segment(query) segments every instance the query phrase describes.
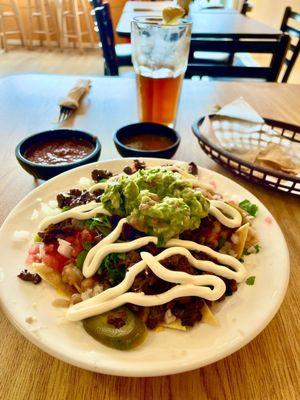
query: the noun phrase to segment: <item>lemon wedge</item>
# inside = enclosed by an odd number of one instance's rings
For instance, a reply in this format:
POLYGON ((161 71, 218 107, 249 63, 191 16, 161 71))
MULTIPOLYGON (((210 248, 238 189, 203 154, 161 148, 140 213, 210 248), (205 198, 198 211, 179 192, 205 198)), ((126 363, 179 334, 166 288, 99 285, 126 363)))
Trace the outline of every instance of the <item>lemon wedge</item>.
POLYGON ((188 15, 189 11, 189 6, 191 2, 191 0, 177 0, 177 5, 185 10, 185 15, 188 15))
POLYGON ((178 23, 178 22, 185 14, 185 10, 182 8, 178 6, 171 6, 163 9, 162 13, 163 17, 163 20, 164 24, 171 25, 178 23))

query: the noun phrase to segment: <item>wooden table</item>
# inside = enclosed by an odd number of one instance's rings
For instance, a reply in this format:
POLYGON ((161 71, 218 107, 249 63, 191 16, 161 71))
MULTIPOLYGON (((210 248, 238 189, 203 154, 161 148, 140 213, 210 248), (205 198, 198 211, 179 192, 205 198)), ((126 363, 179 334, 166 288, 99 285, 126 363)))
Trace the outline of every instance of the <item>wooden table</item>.
MULTIPOLYGON (((192 400, 196 399, 223 400, 272 400, 276 399, 295 400, 300 397, 299 376, 299 347, 296 342, 299 338, 300 240, 300 202, 298 198, 266 190, 242 180, 235 178, 209 159, 200 149, 189 127, 196 116, 209 110, 214 103, 224 104, 242 96, 265 117, 282 119, 300 125, 300 85, 288 85, 268 83, 199 82, 184 81, 177 127, 182 136, 182 142, 176 155, 176 159, 196 162, 230 177, 251 191, 267 206, 279 223, 287 240, 291 258, 291 277, 286 297, 279 312, 265 330, 247 346, 229 357, 212 365, 188 373, 157 378, 125 378, 106 376, 82 370, 57 360, 39 350, 14 329, 3 315, 0 320, 1 343, 0 358, 0 398, 7 400, 77 400, 124 400, 153 399, 192 400)), ((22 170, 15 159, 14 150, 17 143, 28 134, 56 127, 51 123, 57 114, 57 100, 64 95, 75 81, 76 77, 37 75, 19 75, 0 79, 0 93, 1 181, 0 214, 1 222, 22 197, 35 187, 34 180, 22 170)), ((65 125, 92 132, 100 138, 103 146, 101 160, 118 157, 112 142, 112 136, 117 128, 137 120, 135 89, 134 80, 122 78, 91 78, 93 86, 75 119, 68 121, 65 125)))
MULTIPOLYGON (((276 38, 280 36, 281 31, 268 26, 254 19, 248 17, 239 13, 235 10, 228 11, 228 9, 204 9, 196 10, 193 8, 190 17, 193 23, 192 30, 192 37, 235 38, 276 38)), ((121 37, 129 38, 131 30, 130 23, 134 17, 149 15, 154 16, 161 15, 161 10, 166 6, 166 2, 137 2, 133 1, 126 3, 116 29, 117 34, 121 37), (133 11, 141 7, 154 9, 152 11, 133 11)))

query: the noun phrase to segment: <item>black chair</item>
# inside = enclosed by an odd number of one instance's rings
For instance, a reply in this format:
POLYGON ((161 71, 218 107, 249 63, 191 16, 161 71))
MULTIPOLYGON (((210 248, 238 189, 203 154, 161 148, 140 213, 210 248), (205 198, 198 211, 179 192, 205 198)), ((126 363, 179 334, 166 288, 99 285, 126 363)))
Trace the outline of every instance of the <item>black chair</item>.
POLYGON ((260 79, 268 81, 277 81, 290 41, 289 35, 281 35, 278 39, 266 40, 250 39, 252 40, 242 40, 234 39, 230 41, 211 41, 200 39, 192 39, 191 44, 188 65, 185 77, 190 78, 194 76, 206 76, 216 78, 239 78, 260 79), (263 53, 273 55, 269 67, 237 65, 234 61, 233 65, 223 65, 198 63, 196 59, 194 59, 193 55, 195 51, 204 51, 236 53, 263 53))
POLYGON ((286 57, 285 62, 287 67, 281 82, 287 82, 293 68, 295 64, 300 51, 300 30, 293 27, 289 25, 289 20, 300 21, 300 13, 292 11, 291 7, 286 7, 285 11, 280 29, 284 32, 290 35, 291 37, 296 39, 295 44, 291 43, 289 49, 293 53, 291 58, 286 57))
POLYGON ((249 12, 252 11, 253 7, 253 6, 248 0, 244 0, 242 6, 241 10, 241 14, 245 15, 249 12))
POLYGON ((119 75, 118 67, 123 66, 132 66, 131 55, 131 44, 125 44, 115 45, 113 25, 111 16, 111 12, 109 3, 104 3, 100 0, 93 0, 92 2, 93 6, 102 3, 93 9, 91 13, 95 20, 95 29, 98 33, 102 47, 103 54, 105 62, 105 75, 113 75, 111 76, 119 75))

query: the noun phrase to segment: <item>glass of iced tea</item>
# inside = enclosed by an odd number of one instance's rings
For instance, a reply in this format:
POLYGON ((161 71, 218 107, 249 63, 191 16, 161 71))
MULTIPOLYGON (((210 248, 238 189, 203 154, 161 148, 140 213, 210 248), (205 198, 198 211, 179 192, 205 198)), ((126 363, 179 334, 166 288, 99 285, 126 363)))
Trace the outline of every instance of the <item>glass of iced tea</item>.
POLYGON ((144 122, 155 122, 171 126, 175 126, 178 104, 181 90, 182 82, 187 65, 190 44, 191 32, 191 24, 189 21, 181 20, 175 25, 165 25, 161 17, 139 17, 132 21, 131 37, 132 47, 132 58, 136 76, 140 120, 144 122))

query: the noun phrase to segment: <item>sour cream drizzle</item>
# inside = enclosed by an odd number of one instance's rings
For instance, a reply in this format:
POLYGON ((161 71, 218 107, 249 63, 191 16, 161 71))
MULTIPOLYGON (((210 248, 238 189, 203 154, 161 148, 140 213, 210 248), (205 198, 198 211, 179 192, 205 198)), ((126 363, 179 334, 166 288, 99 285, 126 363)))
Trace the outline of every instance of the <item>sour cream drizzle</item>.
POLYGON ((106 209, 104 209, 102 205, 93 201, 84 205, 78 206, 54 216, 44 218, 39 225, 38 230, 41 231, 45 229, 52 224, 56 224, 65 220, 69 218, 74 218, 78 220, 85 220, 93 217, 98 214, 111 215, 106 209))
MULTIPOLYGON (((210 247, 198 244, 192 241, 177 239, 171 239, 166 243, 166 247, 182 247, 188 259, 190 255, 189 250, 204 253, 221 263, 229 266, 230 268, 223 265, 219 265, 209 261, 197 260, 201 262, 201 269, 207 272, 214 273, 229 279, 235 279, 238 283, 244 280, 246 273, 244 266, 235 258, 229 255, 223 254, 213 250, 210 247)), ((88 278, 94 275, 106 256, 111 253, 122 253, 137 249, 151 243, 157 244, 157 237, 151 236, 142 237, 129 242, 121 243, 113 243, 119 236, 122 230, 122 226, 126 221, 125 217, 124 219, 120 220, 118 225, 114 231, 90 250, 83 265, 83 275, 88 278)))
POLYGON ((241 226, 242 222, 242 217, 239 211, 237 210, 233 207, 223 201, 219 200, 210 200, 210 207, 208 213, 212 215, 222 224, 230 228, 236 228, 241 226), (230 218, 225 215, 226 214, 230 216, 230 218))
POLYGON ((125 304, 129 303, 141 306, 152 306, 164 304, 176 298, 187 296, 195 296, 204 298, 211 301, 215 301, 225 293, 226 287, 223 280, 213 275, 193 275, 179 271, 171 271, 164 267, 159 261, 174 254, 181 254, 188 257, 189 262, 197 269, 203 269, 203 265, 210 262, 195 259, 186 248, 173 247, 164 251, 155 257, 146 251, 141 253, 142 260, 130 268, 122 282, 118 285, 101 293, 94 297, 70 307, 67 312, 67 318, 73 321, 79 320, 103 313, 125 304), (131 286, 137 274, 145 269, 148 266, 160 278, 178 285, 163 293, 156 295, 147 295, 140 293, 126 292, 131 286))

